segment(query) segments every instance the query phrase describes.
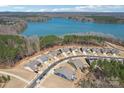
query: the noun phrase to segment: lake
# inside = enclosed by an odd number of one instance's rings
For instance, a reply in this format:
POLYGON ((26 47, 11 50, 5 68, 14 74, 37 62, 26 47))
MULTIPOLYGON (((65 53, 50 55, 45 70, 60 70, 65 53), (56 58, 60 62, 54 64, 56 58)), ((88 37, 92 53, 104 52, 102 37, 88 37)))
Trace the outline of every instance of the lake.
POLYGON ((25 31, 20 34, 28 36, 35 35, 41 36, 52 35, 61 35, 73 33, 77 33, 92 32, 101 32, 106 34, 110 34, 114 35, 114 36, 119 38, 124 39, 124 24, 103 24, 91 22, 82 22, 68 19, 60 18, 51 18, 53 19, 46 21, 48 22, 29 22, 27 28, 24 30, 25 31))

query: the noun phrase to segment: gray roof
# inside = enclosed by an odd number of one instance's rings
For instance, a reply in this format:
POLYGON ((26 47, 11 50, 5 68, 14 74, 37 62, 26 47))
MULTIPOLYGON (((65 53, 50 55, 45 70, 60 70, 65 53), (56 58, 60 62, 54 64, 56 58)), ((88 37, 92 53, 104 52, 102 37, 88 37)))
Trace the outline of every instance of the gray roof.
POLYGON ((74 50, 79 51, 80 51, 80 48, 73 47, 72 49, 71 47, 72 51, 74 50))
POLYGON ((69 63, 71 63, 77 68, 75 69, 79 68, 82 69, 84 66, 83 62, 79 59, 72 59, 74 60, 70 60, 69 63))
POLYGON ((84 51, 87 52, 88 52, 88 48, 82 48, 83 53, 84 51))
POLYGON ((76 76, 75 77, 75 72, 72 70, 64 66, 61 67, 54 70, 55 75, 56 74, 60 74, 66 77, 66 79, 71 80, 73 80, 76 76))
POLYGON ((48 56, 45 55, 38 58, 39 59, 43 62, 48 61, 49 60, 48 56))
POLYGON ((65 48, 61 49, 63 51, 61 52, 66 52, 70 51, 70 48, 65 48))
POLYGON ((119 59, 114 58, 110 60, 121 62, 124 62, 124 58, 117 58, 119 59))
POLYGON ((124 62, 124 59, 118 59, 119 62, 124 62))
POLYGON ((111 51, 114 55, 114 53, 117 54, 119 53, 119 50, 115 49, 112 49, 111 51))
POLYGON ((124 62, 124 58, 106 58, 102 57, 104 58, 94 57, 95 58, 91 57, 89 57, 85 59, 89 62, 87 63, 91 63, 95 61, 96 60, 102 59, 103 60, 114 60, 120 62, 124 62))
POLYGON ((101 49, 97 48, 92 48, 92 51, 97 53, 101 52, 101 49))
POLYGON ((104 53, 111 53, 111 49, 109 48, 104 48, 100 50, 104 53))
POLYGON ((88 49, 93 49, 91 50, 97 53, 101 52, 106 53, 115 53, 115 54, 119 53, 119 50, 115 49, 107 48, 82 48, 83 51, 88 52, 88 49))
POLYGON ((36 60, 35 60, 33 61, 32 61, 25 65, 25 67, 28 67, 31 68, 34 72, 35 70, 39 64, 40 64, 42 63, 36 60))
POLYGON ((89 57, 87 58, 86 59, 87 63, 90 64, 96 60, 98 59, 95 57, 89 57))
POLYGON ((59 55, 61 52, 58 50, 54 51, 49 52, 50 55, 55 56, 59 55))

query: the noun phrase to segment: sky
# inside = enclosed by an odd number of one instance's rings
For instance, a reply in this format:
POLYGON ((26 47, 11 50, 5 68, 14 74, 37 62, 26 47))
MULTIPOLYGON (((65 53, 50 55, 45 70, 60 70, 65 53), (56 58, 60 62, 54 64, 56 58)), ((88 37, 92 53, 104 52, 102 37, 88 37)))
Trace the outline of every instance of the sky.
POLYGON ((0 5, 0 12, 124 12, 124 6, 122 5, 0 5))

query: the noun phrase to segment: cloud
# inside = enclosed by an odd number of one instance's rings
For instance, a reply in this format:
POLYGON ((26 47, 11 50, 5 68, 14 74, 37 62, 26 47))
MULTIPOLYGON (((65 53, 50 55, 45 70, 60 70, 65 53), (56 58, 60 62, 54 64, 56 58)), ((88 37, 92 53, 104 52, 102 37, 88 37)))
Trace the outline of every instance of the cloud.
POLYGON ((83 9, 87 7, 84 6, 79 6, 75 7, 75 9, 83 9))
POLYGON ((47 11, 47 9, 39 9, 39 12, 43 12, 47 11))
POLYGON ((75 7, 75 10, 80 11, 86 12, 84 11, 88 12, 86 11, 91 12, 121 12, 119 11, 123 12, 122 11, 124 12, 124 6, 120 5, 121 6, 117 5, 82 5, 84 6, 79 6, 75 7))
POLYGON ((13 7, 13 9, 24 9, 26 7, 19 6, 15 6, 17 7, 13 7))
POLYGON ((100 7, 101 7, 103 6, 95 5, 84 5, 80 6, 76 6, 75 9, 92 9, 100 7))
POLYGON ((35 12, 35 11, 31 9, 28 9, 23 12, 35 12))
POLYGON ((50 10, 54 12, 59 12, 68 11, 72 11, 73 8, 54 8, 50 10))
POLYGON ((0 5, 0 7, 7 7, 9 5, 0 5))

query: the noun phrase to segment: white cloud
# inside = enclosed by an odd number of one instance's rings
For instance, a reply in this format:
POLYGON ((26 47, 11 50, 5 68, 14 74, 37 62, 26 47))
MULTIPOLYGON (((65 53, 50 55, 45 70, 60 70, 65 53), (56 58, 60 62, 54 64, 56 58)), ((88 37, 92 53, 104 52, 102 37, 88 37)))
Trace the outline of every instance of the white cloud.
POLYGON ((16 9, 24 9, 26 7, 19 6, 17 6, 12 8, 16 9))
POLYGON ((92 5, 83 5, 85 6, 81 5, 83 6, 77 6, 72 10, 79 11, 85 11, 83 12, 88 11, 92 11, 90 10, 94 11, 101 10, 99 9, 103 6, 94 5, 96 6, 92 5))
POLYGON ((48 11, 48 9, 39 9, 39 12, 43 12, 48 11))
POLYGON ((5 7, 9 5, 7 5, 0 5, 0 7, 5 7))
POLYGON ((87 7, 84 6, 79 6, 75 7, 75 9, 83 9, 87 7))
POLYGON ((96 6, 92 5, 81 5, 83 6, 78 6, 74 8, 77 9, 92 9, 97 7, 101 7, 102 6, 94 5, 96 6))
POLYGON ((33 12, 35 11, 31 9, 27 9, 27 10, 24 11, 26 12, 33 12))
POLYGON ((75 11, 81 11, 86 12, 84 11, 95 12, 116 12, 114 11, 118 12, 116 11, 122 11, 122 10, 124 7, 124 6, 118 6, 120 5, 115 6, 111 5, 107 6, 109 5, 81 5, 83 6, 79 6, 75 7, 75 11))
POLYGON ((74 9, 72 8, 52 8, 54 9, 49 9, 53 12, 59 12, 68 11, 72 11, 74 9))
POLYGON ((58 8, 53 8, 55 9, 50 10, 54 12, 58 11, 58 8))

